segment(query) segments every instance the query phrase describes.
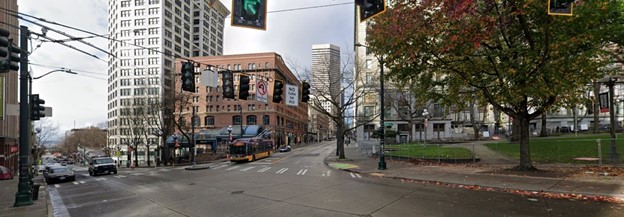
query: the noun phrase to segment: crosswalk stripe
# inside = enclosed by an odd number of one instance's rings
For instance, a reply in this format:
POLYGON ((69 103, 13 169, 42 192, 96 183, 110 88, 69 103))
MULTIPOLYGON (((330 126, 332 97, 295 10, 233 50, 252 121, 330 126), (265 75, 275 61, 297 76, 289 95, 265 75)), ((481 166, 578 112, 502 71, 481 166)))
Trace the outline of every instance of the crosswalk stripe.
POLYGON ((331 170, 328 170, 327 172, 327 176, 328 176, 332 175, 330 174, 331 170))
POLYGON ((355 175, 351 172, 350 174, 352 178, 355 178, 355 175))
POLYGON ((60 185, 58 184, 53 185, 57 188, 60 188, 60 185))
POLYGON ((218 169, 229 166, 227 165, 222 165, 218 166, 212 169, 218 169))
POLYGON ((76 181, 73 182, 74 185, 78 185, 80 183, 76 181))
POLYGON ((247 171, 252 169, 256 167, 253 166, 252 167, 248 167, 240 170, 241 171, 247 171))
POLYGON ((272 167, 265 167, 261 169, 256 172, 265 172, 271 168, 272 167))
POLYGON ((87 182, 83 181, 79 181, 80 184, 85 184, 87 182))
POLYGON ((355 176, 356 174, 357 178, 362 178, 361 175, 356 173, 355 176))
POLYGON ((279 170, 275 173, 283 174, 286 170, 287 172, 288 168, 283 168, 279 170))
POLYGON ((305 169, 302 173, 301 175, 305 175, 305 174, 308 170, 309 169, 305 169))
POLYGON ((232 167, 231 167, 225 170, 231 170, 241 167, 239 166, 234 166, 232 167))
POLYGON ((301 169, 296 175, 301 175, 301 174, 304 170, 305 169, 301 169))

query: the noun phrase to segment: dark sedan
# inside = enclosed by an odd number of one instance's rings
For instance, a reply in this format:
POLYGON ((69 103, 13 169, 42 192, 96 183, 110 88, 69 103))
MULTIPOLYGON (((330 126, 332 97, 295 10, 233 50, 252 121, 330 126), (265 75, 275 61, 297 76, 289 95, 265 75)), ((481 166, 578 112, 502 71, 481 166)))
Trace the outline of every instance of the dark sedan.
POLYGON ((58 182, 71 181, 75 181, 75 175, 73 171, 68 168, 64 166, 53 166, 44 172, 44 177, 47 183, 58 182))
POLYGON ((283 146, 285 147, 281 147, 279 150, 279 152, 287 152, 291 151, 291 147, 289 146, 283 146))

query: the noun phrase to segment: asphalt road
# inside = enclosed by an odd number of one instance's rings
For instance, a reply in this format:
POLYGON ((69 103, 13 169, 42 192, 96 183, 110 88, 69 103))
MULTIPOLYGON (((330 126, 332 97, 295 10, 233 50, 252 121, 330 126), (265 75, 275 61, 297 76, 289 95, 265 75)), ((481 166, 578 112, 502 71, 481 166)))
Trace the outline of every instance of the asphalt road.
POLYGON ((219 162, 211 164, 211 169, 191 171, 180 168, 144 168, 132 170, 120 170, 118 174, 90 177, 86 171, 79 171, 75 182, 48 185, 55 216, 246 216, 411 216, 585 216, 624 216, 624 206, 620 204, 600 203, 581 201, 529 198, 512 194, 448 188, 425 184, 403 183, 399 181, 361 176, 328 168, 323 162, 324 157, 334 153, 335 144, 328 142, 319 145, 300 148, 287 153, 275 153, 271 157, 250 163, 219 162))

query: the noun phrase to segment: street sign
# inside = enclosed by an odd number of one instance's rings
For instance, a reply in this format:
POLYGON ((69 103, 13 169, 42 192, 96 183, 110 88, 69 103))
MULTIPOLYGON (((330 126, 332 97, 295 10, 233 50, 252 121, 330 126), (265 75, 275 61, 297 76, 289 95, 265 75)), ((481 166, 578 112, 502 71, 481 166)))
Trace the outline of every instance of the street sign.
POLYGON ((285 104, 287 105, 294 106, 298 106, 299 97, 298 96, 299 88, 296 86, 287 84, 286 87, 286 100, 285 104))
POLYGON ((608 112, 609 112, 609 94, 608 92, 604 92, 599 94, 600 111, 601 113, 608 112))
POLYGON ((218 73, 215 71, 208 69, 204 70, 203 70, 200 76, 200 82, 202 85, 215 88, 218 87, 218 73))
POLYGON ((257 101, 267 103, 268 101, 268 85, 267 81, 261 79, 257 79, 259 80, 256 83, 256 97, 257 101))

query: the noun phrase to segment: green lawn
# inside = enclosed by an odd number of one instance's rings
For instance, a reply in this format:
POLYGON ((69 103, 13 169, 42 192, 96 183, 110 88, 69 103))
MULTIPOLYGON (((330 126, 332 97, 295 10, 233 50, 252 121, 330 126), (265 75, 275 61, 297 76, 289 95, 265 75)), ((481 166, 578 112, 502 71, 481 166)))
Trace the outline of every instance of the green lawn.
POLYGON ((432 145, 424 146, 420 144, 398 144, 396 145, 386 145, 387 155, 391 156, 404 157, 420 158, 429 159, 471 159, 473 156, 471 151, 467 149, 459 147, 439 147, 436 145, 432 145))
MULTIPOLYGON (((607 160, 611 147, 609 134, 603 134, 586 135, 559 137, 531 137, 529 144, 532 161, 543 163, 580 163, 573 158, 582 157, 591 157, 598 158, 598 146, 597 139, 601 139, 601 146, 603 162, 607 160)), ((519 159, 519 144, 510 144, 507 142, 485 144, 491 149, 516 159, 519 159)), ((616 140, 617 146, 617 151, 620 155, 620 159, 624 159, 624 139, 621 138, 616 140)))

